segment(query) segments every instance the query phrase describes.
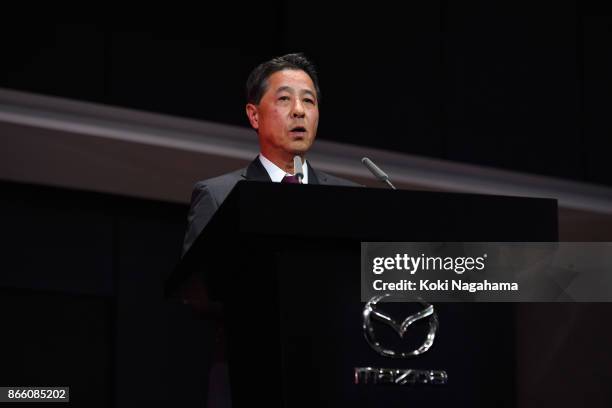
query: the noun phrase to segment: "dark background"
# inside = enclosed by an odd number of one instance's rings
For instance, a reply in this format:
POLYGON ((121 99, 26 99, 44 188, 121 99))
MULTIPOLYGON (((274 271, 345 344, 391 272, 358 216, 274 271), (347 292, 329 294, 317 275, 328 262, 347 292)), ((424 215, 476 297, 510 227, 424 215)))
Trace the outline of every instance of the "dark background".
POLYGON ((560 1, 438 1, 414 2, 400 6, 352 6, 338 10, 275 0, 245 7, 245 14, 214 9, 208 4, 191 19, 169 16, 154 22, 142 15, 120 24, 104 18, 85 20, 13 18, 7 13, 0 32, 2 55, 0 86, 218 122, 249 126, 244 113, 244 83, 252 67, 268 58, 290 52, 303 51, 318 64, 323 95, 319 138, 459 161, 611 185, 612 175, 607 164, 612 129, 609 121, 612 62, 612 19, 606 7, 594 2, 560 1), (215 48, 225 40, 242 48, 215 48))
POLYGON ((179 260, 186 223, 187 206, 47 187, 0 182, 0 244, 2 259, 0 265, 0 320, 3 326, 0 342, 0 385, 5 386, 70 386, 70 406, 80 407, 187 406, 205 406, 213 327, 196 316, 186 305, 164 299, 164 283, 179 260))

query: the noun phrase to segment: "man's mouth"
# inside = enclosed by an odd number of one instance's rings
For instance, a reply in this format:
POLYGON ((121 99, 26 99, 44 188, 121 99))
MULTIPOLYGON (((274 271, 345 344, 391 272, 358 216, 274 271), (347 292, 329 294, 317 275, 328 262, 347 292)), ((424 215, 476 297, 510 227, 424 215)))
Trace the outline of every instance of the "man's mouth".
POLYGON ((300 135, 304 135, 306 132, 306 128, 302 126, 297 126, 293 128, 289 131, 293 134, 300 135))

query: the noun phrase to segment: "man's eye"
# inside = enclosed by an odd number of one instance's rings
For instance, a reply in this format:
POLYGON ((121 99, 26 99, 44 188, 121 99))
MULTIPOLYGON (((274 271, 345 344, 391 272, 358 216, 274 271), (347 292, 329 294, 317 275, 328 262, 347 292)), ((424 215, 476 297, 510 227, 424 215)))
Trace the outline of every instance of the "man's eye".
POLYGON ((278 100, 283 101, 288 101, 290 98, 287 96, 282 96, 278 98, 280 99, 278 100))
POLYGON ((311 104, 314 104, 314 100, 309 98, 305 98, 307 99, 304 99, 304 102, 311 104))

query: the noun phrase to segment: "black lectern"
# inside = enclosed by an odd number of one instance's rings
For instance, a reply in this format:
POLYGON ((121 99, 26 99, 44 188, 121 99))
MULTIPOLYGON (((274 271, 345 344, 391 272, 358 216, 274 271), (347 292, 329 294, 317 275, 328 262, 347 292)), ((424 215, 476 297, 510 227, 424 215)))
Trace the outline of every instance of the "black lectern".
MULTIPOLYGON (((410 360, 389 359, 376 354, 364 339, 361 326, 363 304, 360 299, 360 241, 450 242, 557 241, 557 205, 555 200, 496 196, 307 185, 290 185, 255 182, 239 182, 176 269, 167 284, 167 294, 180 297, 194 277, 204 283, 211 298, 223 303, 228 337, 228 358, 233 407, 347 407, 464 406, 513 406, 515 390, 514 314, 511 304, 435 304, 441 326, 434 346, 426 354, 410 360), (444 386, 354 385, 353 369, 359 366, 399 368, 445 369, 450 381, 444 386)), ((402 314, 412 305, 403 303, 388 306, 402 314)), ((411 340, 420 345, 422 338, 417 335, 411 340)))

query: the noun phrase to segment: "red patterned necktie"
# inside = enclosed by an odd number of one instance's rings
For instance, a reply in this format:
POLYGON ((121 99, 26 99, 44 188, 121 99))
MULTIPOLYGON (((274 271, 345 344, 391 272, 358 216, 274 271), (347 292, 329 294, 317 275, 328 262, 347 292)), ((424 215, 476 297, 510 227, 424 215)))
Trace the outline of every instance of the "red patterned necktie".
POLYGON ((281 180, 281 183, 300 184, 298 177, 294 175, 287 175, 281 180))

